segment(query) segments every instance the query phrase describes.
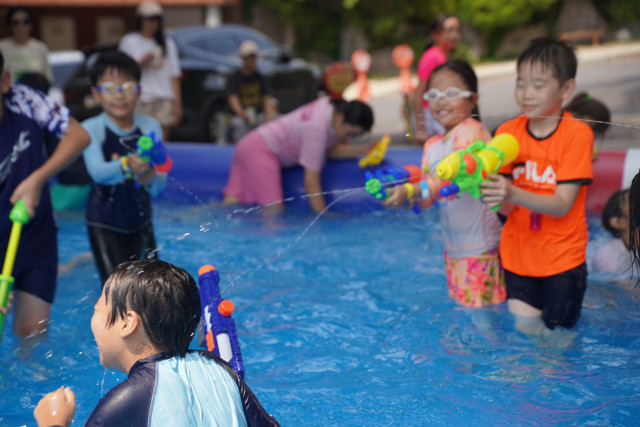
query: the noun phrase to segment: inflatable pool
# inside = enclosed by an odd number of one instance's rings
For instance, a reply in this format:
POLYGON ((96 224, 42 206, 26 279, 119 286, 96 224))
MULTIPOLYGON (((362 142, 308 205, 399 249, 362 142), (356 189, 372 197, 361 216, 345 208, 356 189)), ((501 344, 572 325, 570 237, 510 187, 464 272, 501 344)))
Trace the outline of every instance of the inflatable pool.
MULTIPOLYGON (((204 144, 182 143, 169 143, 167 148, 174 161, 174 165, 168 185, 161 197, 189 202, 222 200, 222 190, 225 185, 233 153, 233 146, 217 146, 204 144)), ((600 212, 609 196, 613 191, 629 186, 633 177, 640 169, 640 149, 602 149, 593 164, 594 180, 588 191, 586 206, 588 212, 600 212)), ((356 160, 343 160, 341 161, 328 161, 322 173, 322 184, 328 203, 340 198, 330 209, 334 211, 345 212, 359 212, 378 209, 382 209, 381 204, 364 190, 364 170, 359 168, 356 160)), ((287 205, 308 210, 303 183, 302 169, 298 167, 283 170, 283 188, 287 205)), ((390 148, 384 160, 378 167, 401 166, 419 163, 423 151, 419 148, 390 148)))

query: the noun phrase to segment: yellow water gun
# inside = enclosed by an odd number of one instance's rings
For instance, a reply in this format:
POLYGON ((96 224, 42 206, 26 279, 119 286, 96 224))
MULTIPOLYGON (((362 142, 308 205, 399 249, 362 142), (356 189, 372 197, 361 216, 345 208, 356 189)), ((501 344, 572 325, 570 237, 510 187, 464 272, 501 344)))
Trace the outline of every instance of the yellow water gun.
MULTIPOLYGON (((8 244, 2 272, 0 276, 0 305, 6 309, 8 307, 9 297, 15 279, 11 276, 22 228, 22 226, 28 222, 30 218, 23 200, 19 200, 11 210, 9 218, 13 223, 8 244)), ((0 343, 2 338, 5 317, 5 313, 0 313, 0 343)))

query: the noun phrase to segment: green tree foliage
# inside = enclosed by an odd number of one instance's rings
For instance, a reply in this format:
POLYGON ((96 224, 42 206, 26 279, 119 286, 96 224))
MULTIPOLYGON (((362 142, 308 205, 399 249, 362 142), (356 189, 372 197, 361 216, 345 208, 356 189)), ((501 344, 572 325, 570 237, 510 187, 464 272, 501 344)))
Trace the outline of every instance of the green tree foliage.
POLYGON ((459 10, 458 16, 465 22, 480 31, 488 33, 495 31, 506 29, 513 29, 531 22, 531 18, 537 13, 548 9, 558 0, 510 0, 506 1, 496 0, 457 0, 458 6, 456 9, 459 10))
MULTIPOLYGON (((292 25, 296 35, 296 51, 300 54, 309 49, 324 53, 333 59, 338 59, 341 29, 345 22, 355 26, 363 32, 369 41, 371 49, 408 42, 420 51, 424 45, 428 27, 433 17, 442 12, 454 14, 460 17, 462 21, 474 28, 489 39, 530 22, 533 17, 550 8, 560 0, 245 0, 245 5, 258 4, 266 7, 275 12, 285 24, 292 25)), ((620 2, 640 3, 640 0, 612 0, 620 2)))
POLYGON ((597 0, 593 2, 596 8, 612 26, 627 25, 637 20, 640 15, 640 0, 619 0, 597 1, 597 0))

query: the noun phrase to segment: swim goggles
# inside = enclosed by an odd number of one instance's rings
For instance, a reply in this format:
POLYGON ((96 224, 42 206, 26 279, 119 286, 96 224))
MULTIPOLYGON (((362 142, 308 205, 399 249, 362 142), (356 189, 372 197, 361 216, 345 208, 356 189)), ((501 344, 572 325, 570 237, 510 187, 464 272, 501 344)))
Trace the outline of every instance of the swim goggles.
POLYGON ((130 95, 137 94, 140 90, 140 85, 133 81, 127 81, 119 85, 112 82, 105 82, 101 85, 93 86, 95 90, 104 93, 108 95, 114 95, 120 92, 126 95, 130 95))
POLYGON ((455 100, 472 96, 473 92, 466 90, 462 90, 456 87, 450 87, 441 92, 437 89, 433 88, 424 93, 423 98, 429 102, 436 102, 440 99, 455 100))

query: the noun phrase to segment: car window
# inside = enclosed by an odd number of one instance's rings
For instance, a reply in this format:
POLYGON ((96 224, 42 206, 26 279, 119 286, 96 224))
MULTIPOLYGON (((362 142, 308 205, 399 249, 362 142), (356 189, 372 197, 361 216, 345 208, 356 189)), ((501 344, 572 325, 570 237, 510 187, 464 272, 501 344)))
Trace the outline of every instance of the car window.
POLYGON ((238 46, 233 39, 229 38, 224 35, 213 37, 207 38, 207 51, 216 54, 226 56, 231 56, 236 55, 238 50, 238 46))

